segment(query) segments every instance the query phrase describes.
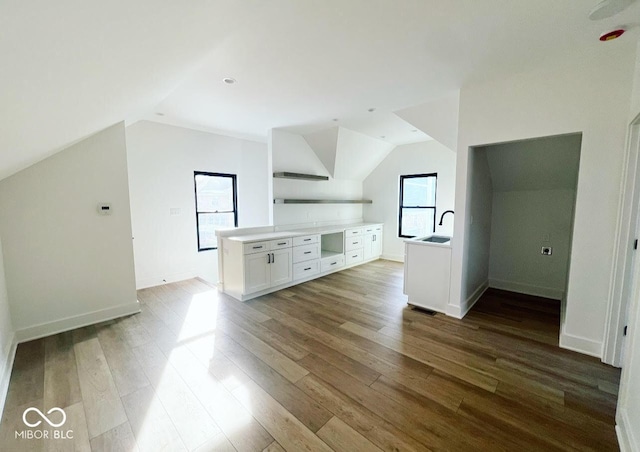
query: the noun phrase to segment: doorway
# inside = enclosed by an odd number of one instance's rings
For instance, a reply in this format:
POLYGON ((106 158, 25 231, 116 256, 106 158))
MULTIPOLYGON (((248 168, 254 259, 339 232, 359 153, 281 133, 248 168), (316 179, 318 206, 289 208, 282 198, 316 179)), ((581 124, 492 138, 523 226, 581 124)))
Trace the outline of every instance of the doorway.
POLYGON ((470 259, 476 264, 468 268, 467 280, 477 280, 480 285, 485 277, 489 289, 478 301, 471 312, 485 310, 511 322, 529 322, 532 326, 531 334, 551 336, 553 344, 558 345, 560 328, 563 322, 569 271, 582 134, 570 134, 476 147, 472 150, 471 167, 473 189, 471 195, 472 222, 477 224, 475 237, 470 238, 470 259))

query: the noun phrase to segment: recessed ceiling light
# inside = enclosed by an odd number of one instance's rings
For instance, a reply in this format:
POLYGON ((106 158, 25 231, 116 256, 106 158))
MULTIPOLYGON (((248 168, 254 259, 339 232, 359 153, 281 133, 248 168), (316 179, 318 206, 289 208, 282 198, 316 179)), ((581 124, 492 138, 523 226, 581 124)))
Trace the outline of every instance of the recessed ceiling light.
POLYGON ((387 137, 383 135, 379 137, 382 139, 385 139, 387 137))
POLYGON ((332 121, 337 122, 340 120, 337 118, 333 118, 332 121))
POLYGON ((234 78, 226 77, 227 78, 223 78, 223 82, 226 84, 230 85, 236 83, 236 80, 234 78))
POLYGON ((414 133, 419 131, 416 129, 412 129, 412 133, 413 131, 414 133))
POLYGON ((373 112, 377 109, 375 108, 370 108, 369 107, 368 112, 373 112))
POLYGON ((158 116, 164 116, 164 113, 158 112, 154 113, 158 116))

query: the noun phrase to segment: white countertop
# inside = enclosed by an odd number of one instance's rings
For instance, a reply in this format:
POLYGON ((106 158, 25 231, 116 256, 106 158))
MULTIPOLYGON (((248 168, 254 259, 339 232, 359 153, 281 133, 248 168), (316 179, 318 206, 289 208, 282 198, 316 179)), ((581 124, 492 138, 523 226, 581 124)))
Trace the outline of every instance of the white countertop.
POLYGON ((414 245, 427 246, 434 246, 438 247, 451 248, 451 240, 445 243, 429 242, 422 241, 421 239, 427 238, 430 236, 425 236, 427 237, 422 237, 407 239, 404 240, 404 242, 410 244, 414 245))
POLYGON ((269 232, 265 233, 231 236, 226 239, 230 240, 245 243, 269 240, 275 240, 284 238, 308 235, 317 234, 327 234, 337 232, 342 232, 347 229, 366 227, 371 226, 380 225, 383 223, 358 223, 356 224, 351 224, 333 225, 299 229, 293 229, 286 231, 269 232))

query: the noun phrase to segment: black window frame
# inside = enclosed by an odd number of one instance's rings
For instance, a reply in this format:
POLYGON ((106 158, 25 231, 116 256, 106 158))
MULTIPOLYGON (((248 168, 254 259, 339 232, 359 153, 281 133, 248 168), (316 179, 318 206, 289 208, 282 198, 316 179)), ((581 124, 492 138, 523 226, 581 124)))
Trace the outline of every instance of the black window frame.
POLYGON ((398 216, 398 237, 405 238, 412 238, 417 237, 412 235, 402 235, 402 215, 403 209, 411 208, 412 209, 431 209, 433 212, 433 231, 435 234, 436 220, 437 190, 437 173, 422 173, 424 174, 401 175, 400 178, 399 203, 398 216), (435 177, 435 201, 433 206, 403 206, 403 200, 404 182, 406 179, 419 178, 426 178, 429 177, 435 177))
POLYGON ((237 192, 237 174, 221 173, 198 171, 194 171, 194 192, 195 204, 196 226, 196 234, 197 238, 198 252, 218 249, 218 247, 210 247, 202 248, 200 244, 199 217, 199 214, 234 213, 234 227, 238 227, 238 215, 237 192), (196 176, 224 177, 232 179, 233 193, 233 211, 199 211, 198 206, 198 196, 196 180, 196 176))

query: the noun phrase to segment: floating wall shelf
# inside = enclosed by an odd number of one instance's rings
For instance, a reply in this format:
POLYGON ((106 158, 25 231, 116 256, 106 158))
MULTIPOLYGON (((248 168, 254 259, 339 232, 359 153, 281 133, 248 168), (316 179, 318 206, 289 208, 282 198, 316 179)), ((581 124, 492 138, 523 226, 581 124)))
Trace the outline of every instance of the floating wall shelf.
POLYGON ((274 204, 372 204, 372 200, 361 199, 357 200, 332 200, 310 199, 292 199, 276 198, 274 200, 274 204))
POLYGON ((300 180, 321 181, 325 181, 329 180, 329 176, 312 175, 299 173, 287 172, 277 172, 273 173, 273 178, 278 178, 295 179, 300 180))

